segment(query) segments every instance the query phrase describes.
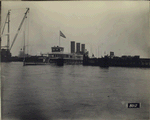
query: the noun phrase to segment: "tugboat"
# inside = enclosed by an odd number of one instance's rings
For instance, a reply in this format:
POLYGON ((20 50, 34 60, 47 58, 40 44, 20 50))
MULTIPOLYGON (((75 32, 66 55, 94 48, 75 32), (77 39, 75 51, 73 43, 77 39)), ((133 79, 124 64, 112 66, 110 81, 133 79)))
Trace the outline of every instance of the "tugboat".
POLYGON ((83 59, 83 65, 85 66, 89 65, 90 66, 99 66, 99 63, 97 58, 93 56, 95 55, 93 54, 91 58, 89 58, 88 53, 88 52, 84 54, 83 59))
POLYGON ((109 68, 110 64, 109 65, 110 60, 108 56, 105 56, 101 58, 90 58, 89 59, 88 54, 84 54, 83 59, 83 65, 86 66, 88 65, 93 66, 99 66, 105 68, 109 68))

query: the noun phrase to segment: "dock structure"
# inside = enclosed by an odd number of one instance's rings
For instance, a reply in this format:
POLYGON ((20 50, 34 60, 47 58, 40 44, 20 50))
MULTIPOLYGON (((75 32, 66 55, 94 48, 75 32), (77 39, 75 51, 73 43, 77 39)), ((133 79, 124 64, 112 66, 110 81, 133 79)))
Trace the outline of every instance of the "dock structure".
POLYGON ((117 67, 141 67, 150 68, 150 59, 146 58, 139 58, 139 56, 132 56, 134 57, 129 56, 115 57, 111 58, 110 56, 106 56, 101 58, 89 58, 89 57, 84 55, 83 60, 83 65, 98 66, 102 66, 117 67))
POLYGON ((137 56, 132 56, 134 57, 128 56, 129 57, 121 56, 123 57, 118 57, 110 58, 110 66, 114 66, 129 67, 150 67, 150 59, 146 58, 140 58, 137 56))

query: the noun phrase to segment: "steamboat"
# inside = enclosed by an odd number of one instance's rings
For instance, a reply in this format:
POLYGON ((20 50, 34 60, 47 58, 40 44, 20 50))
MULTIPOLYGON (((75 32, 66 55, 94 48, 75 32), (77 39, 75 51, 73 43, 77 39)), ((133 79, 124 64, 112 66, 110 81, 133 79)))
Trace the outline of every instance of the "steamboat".
POLYGON ((43 56, 47 59, 44 59, 44 62, 49 63, 57 63, 58 59, 60 61, 61 58, 63 61, 63 63, 68 64, 82 64, 83 60, 83 55, 82 54, 74 53, 70 53, 64 52, 64 47, 56 46, 53 47, 51 47, 52 52, 50 53, 45 54, 41 54, 41 56, 43 56))

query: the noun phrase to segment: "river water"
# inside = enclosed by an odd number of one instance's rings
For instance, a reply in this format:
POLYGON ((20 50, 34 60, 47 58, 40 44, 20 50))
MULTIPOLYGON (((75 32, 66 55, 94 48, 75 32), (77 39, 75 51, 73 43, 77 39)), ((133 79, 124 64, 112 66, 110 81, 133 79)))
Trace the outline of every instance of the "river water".
POLYGON ((1 85, 2 95, 1 99, 2 113, 2 119, 5 120, 58 120, 65 119, 72 120, 70 119, 91 120, 122 119, 132 120, 135 119, 149 119, 149 110, 150 106, 149 102, 150 90, 150 69, 142 68, 135 68, 113 67, 106 69, 95 66, 95 67, 90 66, 74 65, 65 65, 62 67, 51 65, 23 66, 23 64, 18 62, 14 62, 10 63, 1 63, 1 85), (127 103, 140 103, 142 107, 138 108, 127 108, 127 103))

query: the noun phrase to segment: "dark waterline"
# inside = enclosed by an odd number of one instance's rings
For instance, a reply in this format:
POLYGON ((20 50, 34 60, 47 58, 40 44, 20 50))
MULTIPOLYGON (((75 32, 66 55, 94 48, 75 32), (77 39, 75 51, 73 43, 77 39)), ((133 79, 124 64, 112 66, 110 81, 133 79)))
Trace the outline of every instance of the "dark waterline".
POLYGON ((149 103, 150 90, 149 88, 150 84, 149 77, 150 69, 142 68, 131 68, 111 67, 108 69, 104 69, 96 66, 94 67, 90 66, 74 65, 65 65, 61 67, 52 65, 36 66, 25 66, 24 68, 22 63, 17 63, 13 62, 11 63, 1 63, 2 69, 2 74, 1 75, 2 79, 1 83, 2 87, 2 119, 7 120, 11 119, 18 120, 41 120, 64 119, 117 119, 149 119, 149 103), (126 107, 127 103, 141 103, 142 107, 138 109, 130 109, 126 107))

